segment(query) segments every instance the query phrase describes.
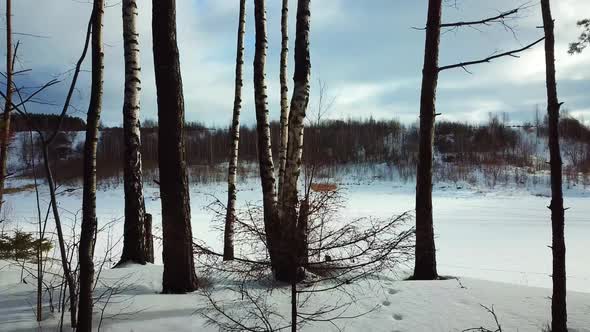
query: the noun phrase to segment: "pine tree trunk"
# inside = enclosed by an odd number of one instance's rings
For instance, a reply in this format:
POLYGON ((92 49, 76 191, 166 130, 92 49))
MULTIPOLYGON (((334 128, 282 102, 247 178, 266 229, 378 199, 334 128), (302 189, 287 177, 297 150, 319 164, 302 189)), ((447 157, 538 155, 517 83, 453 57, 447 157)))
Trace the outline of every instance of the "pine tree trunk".
POLYGON ((145 244, 145 252, 146 262, 152 263, 153 265, 154 261, 154 250, 153 245, 152 222, 152 215, 146 212, 145 217, 145 224, 144 222, 145 228, 144 226, 145 232, 144 231, 145 238, 144 242, 145 244))
POLYGON ((237 197, 236 190, 236 184, 238 161, 240 115, 242 97, 243 75, 243 69, 244 45, 243 45, 245 30, 245 12, 246 0, 240 0, 239 20, 238 29, 237 43, 235 91, 232 121, 230 133, 231 142, 228 171, 228 199, 224 235, 224 245, 223 260, 234 260, 234 226, 236 215, 236 201, 237 197))
POLYGON ((163 282, 163 293, 180 294, 196 290, 198 282, 194 268, 190 207, 189 187, 185 155, 184 132, 184 105, 178 48, 176 38, 176 9, 175 0, 153 0, 153 19, 152 24, 154 63, 157 92, 159 130, 158 151, 159 155, 160 189, 162 208, 163 240, 163 261, 164 265, 163 282))
POLYGON ((137 0, 123 0, 122 5, 124 51, 125 65, 125 82, 123 112, 124 140, 125 144, 124 159, 124 182, 125 204, 124 239, 122 255, 119 263, 132 262, 140 264, 146 264, 144 234, 145 207, 143 193, 141 147, 140 129, 139 124, 141 82, 140 77, 140 60, 139 37, 136 21, 138 14, 137 0))
MULTIPOLYGON (((310 17, 310 0, 298 0, 295 49, 295 66, 293 95, 290 106, 287 157, 282 197, 282 206, 284 214, 283 229, 289 229, 291 234, 295 234, 291 248, 298 248, 298 250, 290 250, 292 257, 291 269, 298 266, 300 271, 292 271, 290 278, 303 278, 301 266, 302 257, 298 257, 301 252, 307 252, 304 244, 307 240, 302 237, 305 232, 298 231, 308 229, 303 225, 298 225, 298 211, 299 203, 297 186, 301 169, 304 133, 304 121, 308 104, 310 92, 310 79, 311 67, 309 47, 310 17)), ((307 222, 307 217, 300 220, 307 222)))
POLYGON ((90 102, 87 117, 87 124, 84 151, 83 174, 83 188, 82 219, 79 248, 80 282, 78 321, 77 331, 86 332, 92 331, 92 313, 93 307, 92 290, 94 282, 94 266, 93 259, 95 236, 97 228, 96 203, 96 158, 100 116, 102 104, 104 65, 104 56, 102 38, 102 28, 104 9, 104 0, 94 0, 93 9, 94 16, 92 24, 92 58, 90 102))
POLYGON ((552 199, 550 204, 552 225, 552 240, 553 270, 552 277, 553 283, 551 332, 567 332, 566 284, 565 256, 566 252, 564 234, 564 209, 562 187, 562 164, 559 141, 559 116, 560 104, 557 96, 554 49, 555 48, 554 25, 549 0, 541 0, 541 5, 545 38, 546 81, 547 93, 547 103, 549 135, 549 143, 552 199))
POLYGON ((279 168, 278 191, 280 197, 283 191, 283 186, 286 163, 287 153, 289 117, 289 108, 287 75, 288 65, 288 0, 282 0, 281 32, 282 40, 281 44, 280 65, 281 112, 280 117, 280 134, 279 157, 279 168))
POLYGON ((422 81, 420 106, 419 153, 418 159, 416 193, 416 238, 414 279, 423 280, 432 280, 438 277, 436 265, 436 252, 434 238, 432 207, 432 188, 433 154, 436 91, 438 78, 438 64, 442 0, 429 0, 424 59, 423 77, 422 81))
POLYGON ((275 184, 274 166, 272 156, 268 105, 267 98, 267 90, 265 76, 265 69, 267 42, 265 0, 255 0, 255 29, 256 33, 255 42, 254 71, 254 83, 255 103, 257 127, 257 147, 259 162, 259 167, 262 187, 265 231, 267 236, 267 244, 271 261, 276 276, 279 265, 289 264, 280 256, 289 255, 284 252, 278 252, 277 244, 282 242, 277 205, 277 198, 275 184))
POLYGON ((13 78, 13 58, 12 37, 11 0, 6 0, 6 48, 7 52, 6 57, 6 96, 4 110, 2 118, 1 134, 0 139, 0 212, 4 202, 3 197, 5 182, 7 175, 7 164, 10 135, 11 114, 12 106, 13 78))
MULTIPOLYGON (((309 257, 308 237, 309 235, 309 202, 308 197, 301 201, 299 212, 296 229, 297 263, 299 267, 303 267, 307 266, 309 257)), ((300 277, 305 277, 301 273, 305 272, 303 271, 297 273, 300 273, 300 277)))

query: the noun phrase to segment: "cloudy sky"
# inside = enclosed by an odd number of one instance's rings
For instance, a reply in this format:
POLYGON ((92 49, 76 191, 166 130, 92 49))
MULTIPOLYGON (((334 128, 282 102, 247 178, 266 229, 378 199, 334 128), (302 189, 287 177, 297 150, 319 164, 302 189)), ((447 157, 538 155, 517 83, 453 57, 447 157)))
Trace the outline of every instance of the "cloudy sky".
MULTIPOLYGON (((418 119, 418 105, 425 32, 411 28, 425 25, 427 0, 312 0, 311 54, 312 58, 312 89, 311 112, 317 106, 318 79, 327 84, 326 97, 335 100, 329 118, 394 118, 410 124, 418 119)), ((238 0, 177 0, 177 22, 187 120, 204 122, 212 126, 229 125, 232 109, 238 0)), ((440 77, 437 105, 445 120, 486 121, 489 113, 507 112, 514 123, 533 119, 535 106, 544 109, 544 59, 542 43, 519 58, 506 58, 471 68, 472 75, 460 69, 443 72, 440 77)), ((42 96, 46 102, 62 104, 71 75, 67 73, 74 65, 81 51, 91 5, 88 0, 13 0, 13 19, 15 38, 20 41, 18 69, 32 69, 31 73, 17 77, 19 85, 36 86, 55 77, 63 81, 42 96), (42 37, 31 37, 23 34, 34 34, 42 37)), ((553 2, 557 41, 556 50, 559 95, 569 113, 590 119, 590 52, 575 56, 567 55, 567 45, 580 34, 575 21, 590 16, 590 0, 561 0, 553 2)), ((537 0, 532 0, 516 20, 509 21, 515 34, 501 26, 482 27, 478 30, 468 28, 444 33, 441 42, 441 65, 485 57, 495 52, 518 48, 539 38, 542 34, 540 8, 537 0)), ((110 0, 105 19, 105 92, 102 118, 105 124, 116 125, 122 123, 123 59, 120 0, 110 0)), ((151 39, 151 0, 137 0, 140 8, 139 26, 142 45, 142 118, 157 118, 151 39)), ((271 116, 278 120, 279 98, 280 0, 267 0, 269 43, 267 75, 271 116)), ((443 22, 489 17, 519 5, 518 1, 456 0, 456 6, 444 7, 443 22)), ((254 51, 253 1, 247 1, 247 31, 243 121, 250 125, 255 122, 252 79, 252 63, 254 51)), ((89 92, 89 72, 83 72, 71 114, 85 118, 89 92)), ((291 0, 290 35, 294 42, 296 0, 291 0)), ((31 108, 37 112, 58 112, 59 106, 37 105, 31 108)), ((290 53, 290 76, 293 70, 293 57, 290 53)), ((91 64, 87 60, 83 69, 88 70, 91 64)))

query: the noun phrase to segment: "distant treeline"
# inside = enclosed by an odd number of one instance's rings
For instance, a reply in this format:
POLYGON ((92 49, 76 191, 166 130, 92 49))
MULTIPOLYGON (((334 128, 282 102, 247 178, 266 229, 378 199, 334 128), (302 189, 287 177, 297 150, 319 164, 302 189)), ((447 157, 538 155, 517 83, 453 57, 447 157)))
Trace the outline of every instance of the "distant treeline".
MULTIPOLYGON (((43 131, 53 131, 57 127, 59 120, 59 115, 53 114, 29 114, 28 118, 17 113, 12 115, 11 126, 13 131, 18 132, 31 130, 31 128, 43 131)), ((61 127, 61 130, 66 131, 81 131, 86 129, 85 123, 81 118, 68 116, 66 115, 63 120, 61 127)))
MULTIPOLYGON (((339 164, 359 162, 384 162, 389 163, 412 162, 418 150, 418 129, 416 124, 405 125, 395 120, 375 120, 370 118, 365 120, 331 120, 305 126, 304 155, 304 162, 327 164, 339 164)), ((493 162, 499 158, 511 163, 522 165, 528 164, 535 153, 536 146, 548 136, 546 122, 524 123, 518 127, 504 124, 498 117, 491 116, 487 123, 476 125, 458 122, 444 121, 438 122, 435 128, 435 149, 439 154, 466 161, 477 163, 493 162)), ((194 165, 216 164, 227 161, 228 156, 229 136, 228 128, 210 128, 198 123, 188 123, 186 127, 186 143, 188 162, 194 165)), ((564 116, 560 123, 560 134, 565 145, 580 144, 590 147, 590 128, 574 118, 564 116)), ((99 150, 99 158, 116 158, 121 154, 122 128, 104 128, 99 150)), ((256 130, 255 126, 242 126, 240 132, 239 159, 249 161, 257 161, 256 130)), ((143 124, 142 133, 143 154, 144 160, 157 160, 157 124, 152 121, 143 124)), ((270 127, 273 142, 278 141, 279 131, 279 123, 273 122, 270 127)), ((273 146, 273 155, 278 155, 277 146, 273 146)))
MULTIPOLYGON (((447 175, 440 175, 446 179, 462 172, 466 174, 477 168, 493 169, 494 178, 498 175, 497 167, 520 167, 530 173, 546 169, 547 154, 542 151, 546 145, 547 125, 542 119, 536 123, 525 123, 518 127, 507 125, 497 117, 491 115, 487 123, 479 125, 446 121, 438 122, 435 129, 435 150, 440 170, 446 169, 447 175)), ((416 124, 405 125, 396 120, 331 120, 309 125, 305 128, 304 153, 304 163, 318 165, 325 169, 346 164, 386 164, 394 167, 402 177, 411 178, 415 171, 418 148, 418 129, 416 124)), ((190 122, 185 125, 187 161, 192 170, 192 176, 224 181, 225 175, 223 171, 215 170, 216 166, 227 161, 229 146, 229 128, 209 128, 202 124, 190 122)), ((590 129, 575 118, 565 116, 561 119, 560 132, 563 140, 562 149, 566 170, 572 174, 590 173, 590 129)), ((100 177, 122 177, 123 134, 122 127, 102 128, 98 148, 97 162, 100 177)), ((156 121, 147 120, 142 123, 142 151, 144 171, 157 177, 158 138, 156 121)), ((77 178, 80 174, 82 143, 72 144, 67 148, 68 140, 65 136, 59 146, 59 158, 55 162, 59 163, 58 172, 68 177, 77 178)), ((255 126, 242 126, 240 130, 239 158, 243 165, 257 161, 257 143, 255 126)), ((278 142, 279 128, 278 123, 271 123, 272 142, 278 142)), ((68 126, 79 131, 83 124, 79 119, 69 118, 68 126)), ((273 146, 273 155, 278 156, 277 146, 273 146)))

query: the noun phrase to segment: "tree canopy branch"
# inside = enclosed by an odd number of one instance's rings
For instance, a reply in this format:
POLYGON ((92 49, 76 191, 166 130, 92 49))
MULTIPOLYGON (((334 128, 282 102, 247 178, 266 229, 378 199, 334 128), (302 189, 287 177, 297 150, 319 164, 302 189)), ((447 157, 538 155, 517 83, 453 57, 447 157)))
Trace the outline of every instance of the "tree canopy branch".
POLYGON ((74 91, 81 68, 83 62, 86 56, 89 46, 92 29, 92 23, 96 14, 93 9, 87 26, 85 40, 82 53, 76 64, 71 82, 64 103, 63 108, 61 112, 59 117, 59 121, 53 133, 48 137, 46 142, 50 144, 55 138, 61 127, 66 114, 70 106, 71 99, 74 91))
POLYGON ((13 107, 17 108, 25 104, 30 101, 34 101, 33 98, 44 90, 54 85, 59 83, 59 81, 54 79, 46 83, 42 86, 32 93, 27 97, 20 101, 21 102, 13 107))
POLYGON ((590 43, 590 19, 585 19, 577 22, 577 26, 582 28, 583 30, 579 37, 578 36, 578 41, 569 44, 569 48, 568 53, 571 55, 582 52, 590 43))
POLYGON ((545 36, 536 41, 525 46, 521 48, 501 53, 492 55, 486 58, 472 61, 463 62, 455 64, 443 66, 438 69, 439 72, 445 70, 457 68, 463 68, 465 71, 467 66, 469 66, 484 63, 488 63, 492 60, 502 57, 508 56, 515 57, 519 57, 515 55, 517 54, 531 48, 545 39, 545 36))
POLYGON ((520 9, 520 7, 509 11, 503 12, 496 16, 473 21, 462 21, 450 23, 442 23, 440 26, 441 28, 456 27, 476 25, 485 25, 491 23, 502 22, 506 18, 517 13, 520 9))

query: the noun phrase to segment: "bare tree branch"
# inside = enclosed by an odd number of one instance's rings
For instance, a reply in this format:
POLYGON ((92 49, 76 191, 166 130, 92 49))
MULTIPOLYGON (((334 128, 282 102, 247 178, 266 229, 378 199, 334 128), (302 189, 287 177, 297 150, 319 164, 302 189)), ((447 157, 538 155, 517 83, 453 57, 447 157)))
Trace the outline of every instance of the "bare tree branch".
POLYGON ((442 23, 440 28, 456 27, 476 25, 487 25, 491 23, 503 23, 505 18, 515 14, 519 11, 520 7, 509 11, 503 12, 496 16, 482 19, 481 20, 467 21, 461 21, 450 23, 442 23))
POLYGON ((61 127, 66 114, 70 104, 72 96, 76 86, 77 81, 81 68, 83 62, 86 56, 89 46, 91 34, 91 30, 93 19, 94 21, 95 12, 93 11, 88 22, 87 27, 85 41, 82 53, 76 65, 70 86, 64 103, 62 111, 59 118, 59 121, 53 133, 47 138, 46 142, 49 144, 53 141, 61 127))
POLYGON ((464 329, 462 332, 501 332, 503 331, 498 318, 494 310, 493 306, 489 307, 481 304, 479 305, 486 310, 492 316, 494 320, 496 325, 496 329, 492 330, 482 327, 464 329))
POLYGON ((455 64, 443 66, 438 68, 438 72, 445 70, 457 68, 461 68, 467 71, 466 67, 469 66, 484 63, 488 63, 495 59, 507 56, 519 57, 515 55, 531 48, 545 39, 545 36, 536 41, 521 48, 501 53, 495 54, 483 59, 471 61, 463 62, 455 64))

